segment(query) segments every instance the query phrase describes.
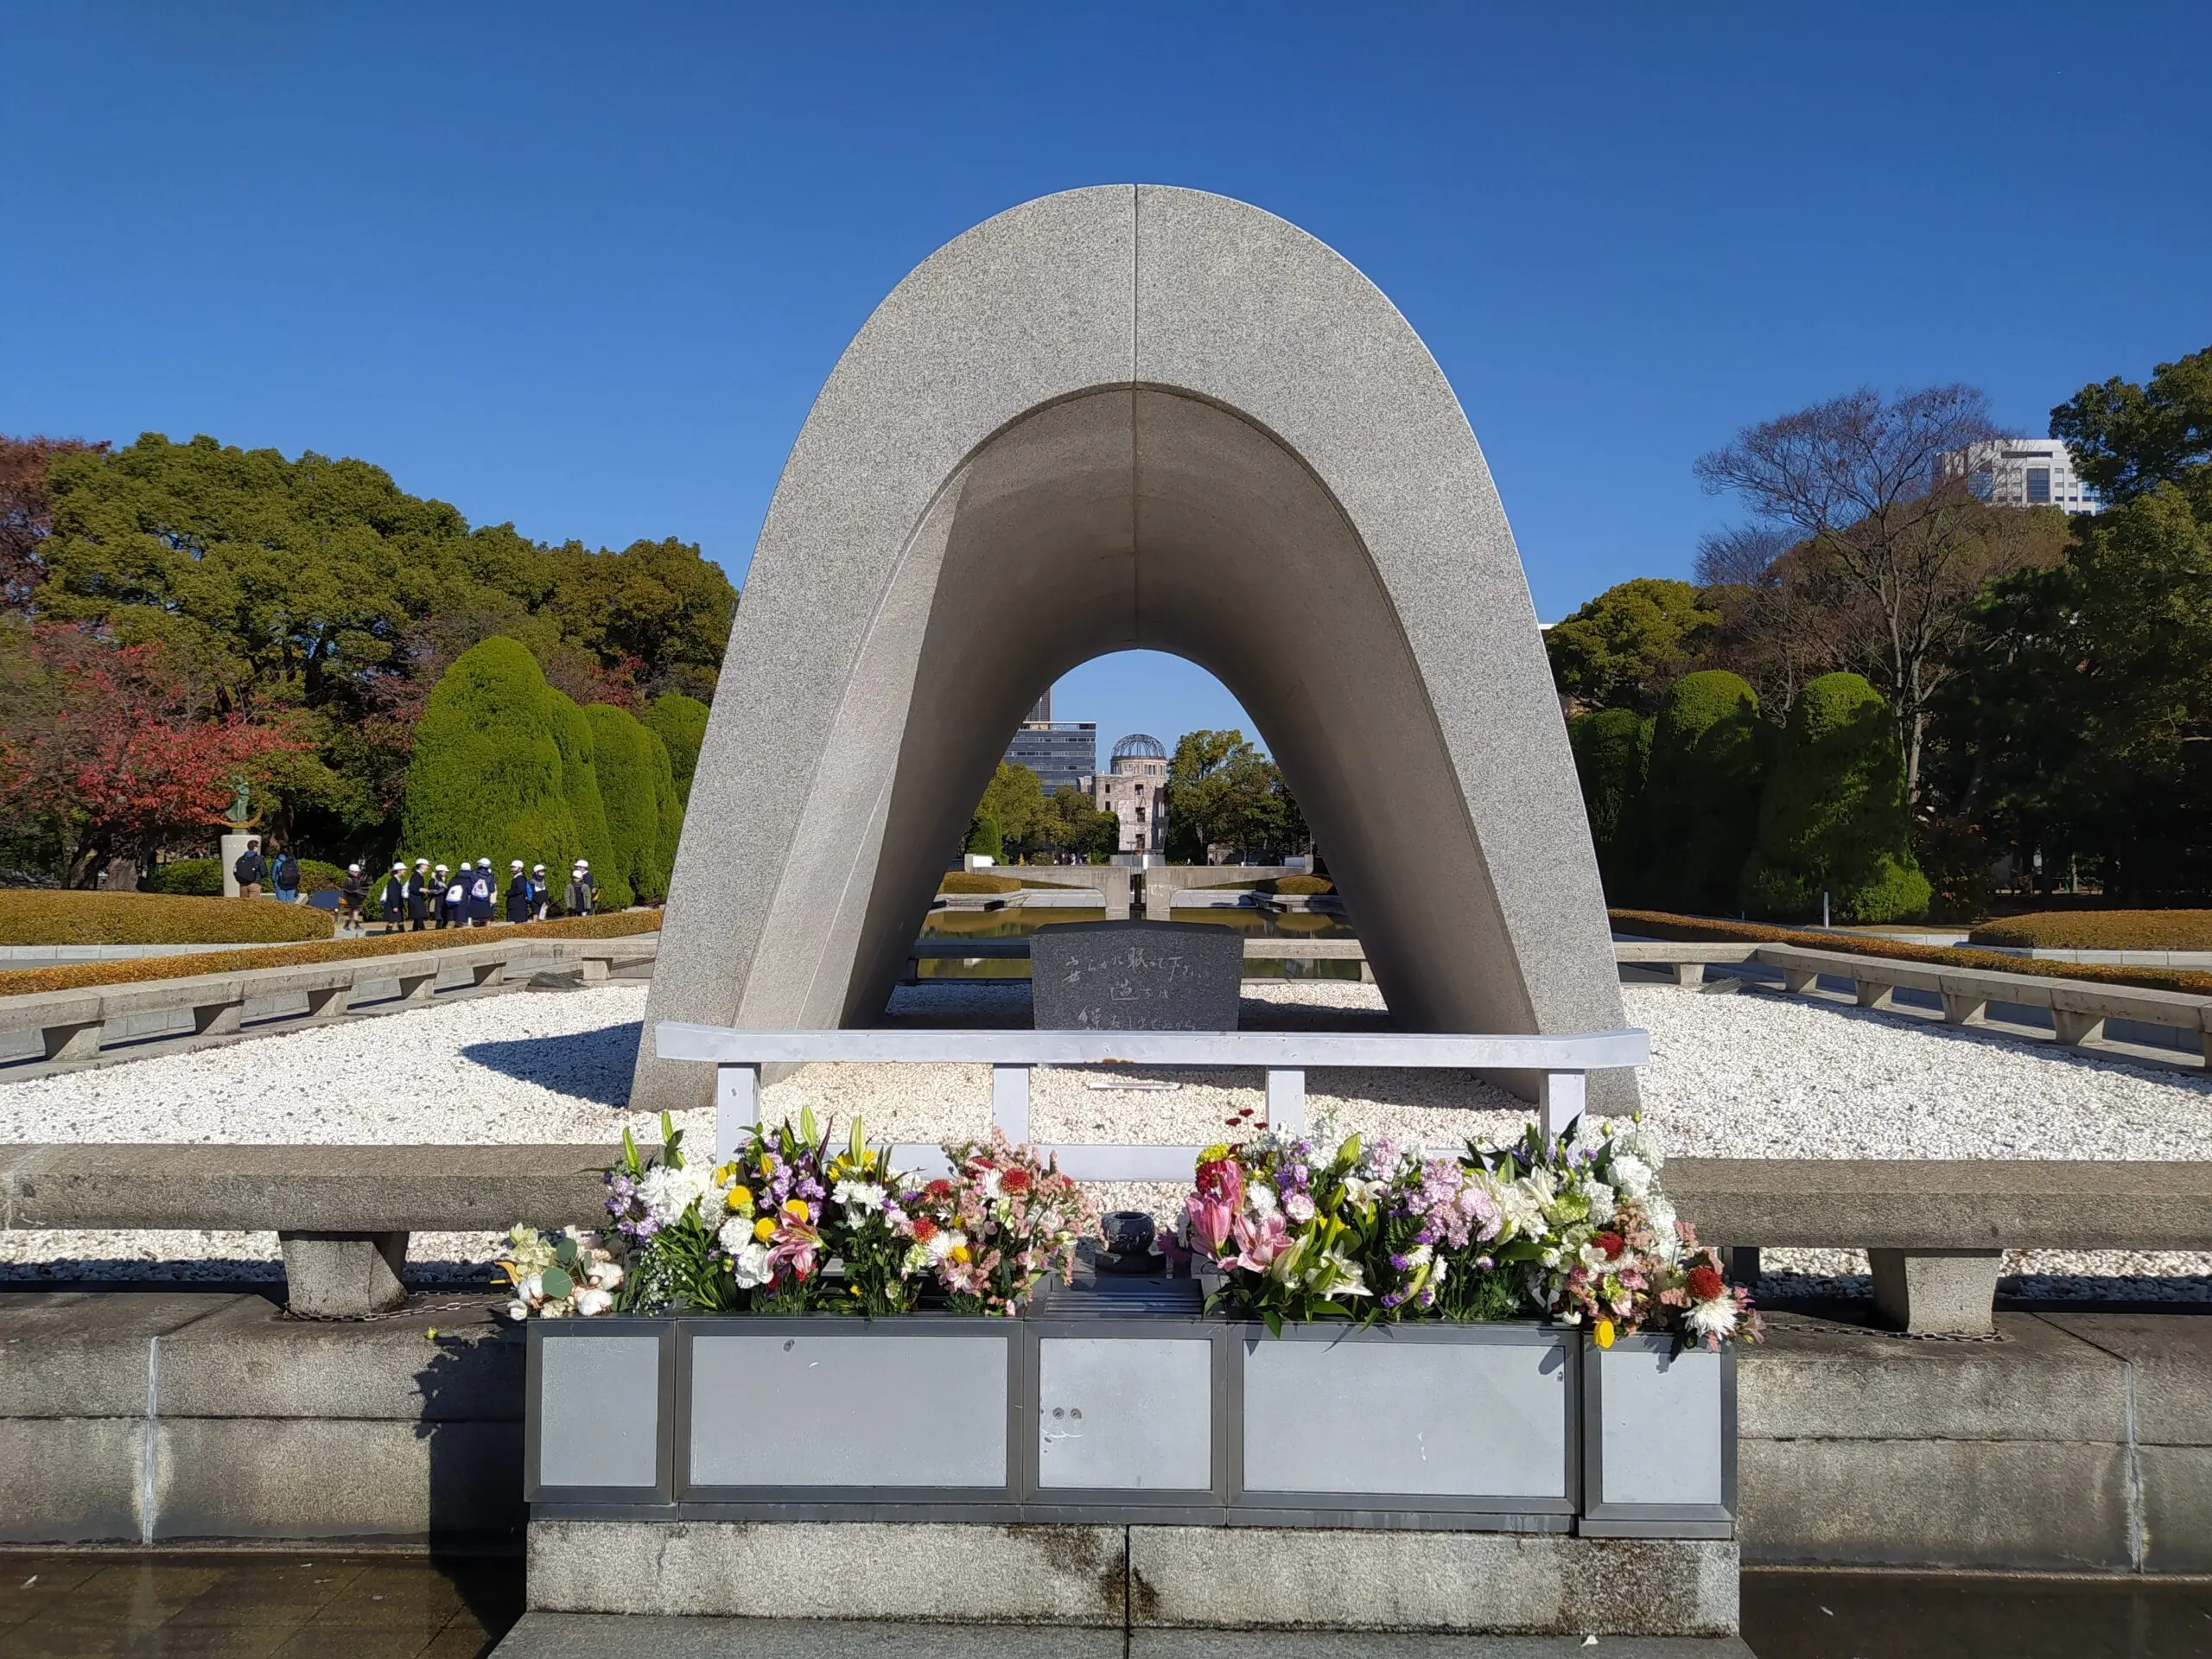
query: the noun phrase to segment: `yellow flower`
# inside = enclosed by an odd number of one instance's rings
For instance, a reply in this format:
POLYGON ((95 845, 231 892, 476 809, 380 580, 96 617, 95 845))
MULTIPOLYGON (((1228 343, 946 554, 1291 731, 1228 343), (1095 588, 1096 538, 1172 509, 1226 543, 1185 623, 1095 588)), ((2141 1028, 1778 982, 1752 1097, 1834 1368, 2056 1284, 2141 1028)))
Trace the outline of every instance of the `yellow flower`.
POLYGON ((756 1222, 753 1230, 753 1236, 757 1242, 766 1243, 773 1238, 777 1225, 772 1218, 763 1217, 756 1222))
POLYGON ((1228 1143, 1214 1143, 1202 1149, 1198 1155, 1199 1163, 1213 1162, 1230 1157, 1232 1149, 1228 1143))
POLYGON ((1613 1345, 1616 1337, 1616 1326, 1611 1319, 1600 1319, 1596 1323, 1594 1334, 1597 1345, 1602 1350, 1609 1349, 1613 1345))
POLYGON ((810 1220, 810 1211, 804 1200, 794 1198, 786 1200, 783 1207, 785 1213, 802 1222, 810 1220))
POLYGON ((950 1252, 950 1257, 954 1262, 965 1264, 970 1261, 970 1254, 965 1244, 954 1246, 950 1252))
POLYGON ((749 1211, 753 1204, 753 1196, 749 1189, 741 1185, 732 1186, 727 1198, 727 1208, 732 1211, 749 1211))
POLYGON ((713 1173, 713 1179, 717 1184, 733 1179, 739 1167, 734 1160, 716 1167, 713 1173))

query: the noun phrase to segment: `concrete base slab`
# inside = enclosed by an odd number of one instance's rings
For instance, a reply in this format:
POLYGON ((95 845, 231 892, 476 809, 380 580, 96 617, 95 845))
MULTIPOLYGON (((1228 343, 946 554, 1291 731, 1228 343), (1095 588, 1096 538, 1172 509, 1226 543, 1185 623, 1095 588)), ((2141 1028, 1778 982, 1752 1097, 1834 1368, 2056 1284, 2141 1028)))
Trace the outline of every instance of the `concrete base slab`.
MULTIPOLYGON (((1564 1659, 1592 1651, 1576 1637, 1487 1637, 1324 1632, 1112 1630, 1034 1627, 532 1613, 526 1615, 494 1651, 494 1659, 753 1659, 764 1654, 792 1659, 1564 1659)), ((1752 1659, 1751 1650, 1738 1637, 1617 1637, 1600 1644, 1608 1659, 1752 1659)))
POLYGON ((1538 1635, 1733 1636, 1738 1629, 1738 1548, 1732 1541, 1597 1539, 1492 1534, 1304 1529, 1132 1527, 1129 1530, 1132 1626, 1474 1632, 1538 1635))
POLYGON ((868 1620, 1160 1629, 1443 1632, 1560 1636, 1734 1636, 1738 1623, 1738 1549, 1732 1542, 1319 1529, 537 1520, 529 1528, 529 1599, 533 1611, 798 1619, 830 1607, 868 1620))

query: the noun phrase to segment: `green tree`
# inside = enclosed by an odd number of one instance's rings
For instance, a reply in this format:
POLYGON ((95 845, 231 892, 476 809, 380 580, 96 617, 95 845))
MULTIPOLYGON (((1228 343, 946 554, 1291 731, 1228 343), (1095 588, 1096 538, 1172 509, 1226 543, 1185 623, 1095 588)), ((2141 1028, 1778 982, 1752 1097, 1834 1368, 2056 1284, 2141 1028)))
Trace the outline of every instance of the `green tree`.
POLYGON ((2147 385, 2137 385, 2116 378, 2082 389, 2074 398, 2051 410, 2050 435, 2066 441, 2078 473, 2114 504, 2122 505, 2168 484, 2182 489, 2199 521, 2212 520, 2212 346, 2170 363, 2158 365, 2147 385))
POLYGON ((1568 733, 1607 901, 1618 906, 1640 901, 1644 865, 1643 806, 1654 721, 1619 707, 1582 715, 1569 722, 1568 733))
MULTIPOLYGON (((629 889, 629 897, 617 899, 609 894, 610 904, 654 900, 665 895, 668 872, 660 861, 661 837, 657 781, 658 767, 666 761, 657 739, 627 711, 604 703, 588 705, 583 711, 592 728, 599 783, 607 812, 613 867, 629 889)), ((602 891, 612 885, 602 877, 602 891)))
POLYGON ((645 730, 653 772, 657 832, 655 861, 658 880, 651 893, 655 901, 664 901, 669 892, 680 839, 684 809, 675 784, 671 762, 664 744, 649 728, 645 730))
POLYGON ((645 724, 660 738, 669 753, 678 800, 686 809, 709 714, 709 705, 677 691, 655 698, 644 717, 645 724))
POLYGON ((1735 907, 1738 880, 1756 832, 1770 747, 1770 728, 1759 717, 1758 696, 1748 683, 1732 672, 1707 670, 1687 675, 1668 692, 1650 734, 1643 834, 1648 853, 1647 894, 1652 902, 1676 909, 1710 913, 1735 907))
POLYGON ((998 824, 987 805, 980 805, 972 817, 963 843, 963 851, 969 855, 988 857, 996 861, 1004 856, 1003 842, 998 824))
POLYGON ((996 825, 1003 855, 1007 860, 1023 860, 1047 849, 1050 843, 1047 823, 1050 810, 1036 773, 1026 766, 1001 760, 987 786, 978 811, 996 825))
POLYGON ((1546 632, 1546 645, 1559 691, 1585 709, 1624 708, 1651 714, 1671 683, 1688 669, 1697 640, 1719 623, 1719 611, 1691 583, 1669 579, 1637 578, 1611 587, 1546 632))
POLYGON ((695 697, 710 696, 738 603, 738 595, 720 569, 703 558, 698 547, 671 537, 658 542, 640 540, 618 553, 589 551, 573 542, 550 555, 554 580, 550 607, 564 636, 592 652, 609 668, 628 664, 639 686, 656 694, 672 691, 695 697))
POLYGON ((485 857, 545 862, 550 870, 569 868, 582 843, 564 787, 553 706, 540 669, 525 647, 511 639, 493 638, 472 647, 452 664, 433 690, 417 730, 410 765, 402 846, 410 855, 456 864, 485 857))
POLYGON ((1168 816, 1167 855, 1174 862, 1203 863, 1213 846, 1274 859, 1309 844, 1304 820, 1279 768, 1236 729, 1192 731, 1179 738, 1169 762, 1164 809, 1168 816))
MULTIPOLYGON (((574 700, 563 692, 549 688, 550 716, 563 764, 563 791, 576 823, 581 843, 580 852, 606 887, 602 901, 612 908, 626 906, 628 881, 619 868, 597 772, 595 740, 591 722, 574 700)), ((548 866, 549 882, 557 888, 565 883, 566 867, 548 866)))
POLYGON ((1744 907, 1761 916, 1802 918, 1818 913, 1825 892, 1834 920, 1868 923, 1904 919, 1925 913, 1931 890, 1910 852, 1903 760, 1895 721, 1883 697, 1859 675, 1836 671, 1808 683, 1791 711, 1786 740, 1769 772, 1760 810, 1756 845, 1742 872, 1739 892, 1744 907))

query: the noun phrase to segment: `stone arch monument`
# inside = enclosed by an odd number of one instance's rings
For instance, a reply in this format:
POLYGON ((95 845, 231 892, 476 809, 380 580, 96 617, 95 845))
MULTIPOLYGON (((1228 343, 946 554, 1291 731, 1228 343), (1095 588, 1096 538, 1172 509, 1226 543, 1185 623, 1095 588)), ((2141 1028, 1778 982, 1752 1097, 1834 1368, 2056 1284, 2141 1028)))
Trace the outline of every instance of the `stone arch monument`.
MULTIPOLYGON (((1130 185, 1082 188, 1027 202, 969 231, 921 263, 882 302, 842 355, 795 442, 751 563, 692 788, 631 1102, 651 1109, 706 1104, 711 1070, 656 1060, 650 1034, 662 1019, 787 1030, 876 1023, 946 861, 1020 715, 1057 677, 1094 655, 1139 646, 1181 654, 1216 673, 1251 714, 1306 812, 1401 1028, 1474 1033, 1599 1031, 1623 1024, 1617 976, 1586 821, 1522 568, 1481 450, 1443 373, 1405 318, 1350 263, 1299 228, 1247 204, 1190 189, 1130 185)), ((1631 1102, 1632 1073, 1592 1078, 1593 1105, 1631 1102)))

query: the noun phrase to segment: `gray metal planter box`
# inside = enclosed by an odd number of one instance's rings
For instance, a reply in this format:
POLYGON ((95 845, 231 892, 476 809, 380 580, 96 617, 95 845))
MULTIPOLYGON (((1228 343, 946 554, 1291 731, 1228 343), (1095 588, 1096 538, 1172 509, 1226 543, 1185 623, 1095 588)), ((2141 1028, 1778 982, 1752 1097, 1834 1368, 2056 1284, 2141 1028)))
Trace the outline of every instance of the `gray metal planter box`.
POLYGON ((1715 1351, 1696 1347, 1675 1353, 1671 1338, 1651 1333, 1621 1337, 1609 1351, 1585 1339, 1583 1356, 1583 1533, 1588 1535, 1732 1537, 1737 1503, 1736 1353, 1732 1345, 1715 1351))
POLYGON ((1137 1314, 1061 1298, 1020 1321, 921 1314, 871 1321, 835 1316, 612 1319, 531 1325, 527 1494, 539 1517, 780 1520, 858 1519, 1570 1530, 1579 1499, 1580 1358, 1573 1332, 1530 1325, 1289 1327, 1277 1338, 1260 1326, 1198 1316, 1191 1304, 1137 1314))

